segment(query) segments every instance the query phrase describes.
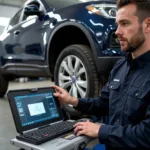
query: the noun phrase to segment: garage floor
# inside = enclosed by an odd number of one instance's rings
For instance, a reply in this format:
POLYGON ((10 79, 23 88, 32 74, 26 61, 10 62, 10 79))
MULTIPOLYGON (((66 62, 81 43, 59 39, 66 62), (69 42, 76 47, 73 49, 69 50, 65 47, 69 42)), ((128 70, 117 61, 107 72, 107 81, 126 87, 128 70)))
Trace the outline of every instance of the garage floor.
MULTIPOLYGON (((15 129, 15 127, 11 113, 8 101, 6 97, 6 95, 4 98, 0 98, 0 150, 18 150, 18 148, 11 145, 9 142, 10 139, 15 137, 16 134, 17 136, 17 133, 15 129)), ((15 89, 32 88, 43 87, 47 87, 54 84, 50 81, 38 81, 34 82, 25 82, 27 83, 11 82, 9 85, 9 90, 15 89)), ((93 143, 92 143, 87 147, 92 147, 93 143)), ((96 142, 97 144, 97 141, 96 142)))

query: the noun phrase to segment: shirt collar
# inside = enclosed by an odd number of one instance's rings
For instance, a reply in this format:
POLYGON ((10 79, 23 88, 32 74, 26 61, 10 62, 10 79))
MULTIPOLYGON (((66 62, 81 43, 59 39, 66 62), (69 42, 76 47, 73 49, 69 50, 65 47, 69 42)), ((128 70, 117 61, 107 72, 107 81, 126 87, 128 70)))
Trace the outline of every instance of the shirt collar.
POLYGON ((140 67, 140 68, 144 65, 150 62, 150 50, 148 51, 134 59, 132 59, 132 57, 131 53, 129 53, 125 56, 127 61, 130 66, 134 68, 135 67, 140 67))

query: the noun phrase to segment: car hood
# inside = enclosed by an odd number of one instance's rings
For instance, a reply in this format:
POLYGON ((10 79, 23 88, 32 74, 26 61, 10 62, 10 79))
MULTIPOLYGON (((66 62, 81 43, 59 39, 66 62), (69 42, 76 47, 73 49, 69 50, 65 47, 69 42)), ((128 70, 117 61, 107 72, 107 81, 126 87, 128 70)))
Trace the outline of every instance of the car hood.
POLYGON ((58 9, 73 5, 83 3, 91 3, 89 2, 93 3, 102 2, 106 3, 109 2, 107 3, 113 2, 113 3, 117 1, 115 0, 45 0, 49 6, 53 8, 58 9))

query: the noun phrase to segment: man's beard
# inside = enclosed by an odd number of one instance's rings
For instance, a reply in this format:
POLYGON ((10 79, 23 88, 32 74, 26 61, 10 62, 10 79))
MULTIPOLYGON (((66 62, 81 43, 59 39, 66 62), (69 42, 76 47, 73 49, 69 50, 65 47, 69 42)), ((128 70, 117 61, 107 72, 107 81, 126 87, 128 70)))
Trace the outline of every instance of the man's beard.
POLYGON ((127 48, 126 46, 125 52, 134 52, 144 43, 145 39, 145 37, 142 30, 142 27, 139 27, 139 29, 138 33, 137 33, 132 37, 130 41, 129 41, 126 39, 125 39, 127 43, 127 48))

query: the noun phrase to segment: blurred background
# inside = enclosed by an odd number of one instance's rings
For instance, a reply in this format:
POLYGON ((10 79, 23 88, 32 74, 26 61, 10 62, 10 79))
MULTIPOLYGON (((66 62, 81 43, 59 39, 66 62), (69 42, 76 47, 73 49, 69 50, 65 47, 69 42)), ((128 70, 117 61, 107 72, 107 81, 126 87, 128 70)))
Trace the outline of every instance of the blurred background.
POLYGON ((8 23, 10 19, 17 11, 24 3, 26 0, 0 0, 0 34, 1 34, 4 28, 8 23))

